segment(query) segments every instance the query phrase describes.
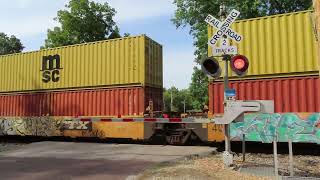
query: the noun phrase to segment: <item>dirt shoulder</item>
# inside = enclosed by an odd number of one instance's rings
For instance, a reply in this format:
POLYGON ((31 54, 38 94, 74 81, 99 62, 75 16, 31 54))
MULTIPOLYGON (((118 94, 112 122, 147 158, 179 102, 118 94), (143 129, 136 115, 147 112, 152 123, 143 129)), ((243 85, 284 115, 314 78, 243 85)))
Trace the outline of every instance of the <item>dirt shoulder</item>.
POLYGON ((163 163, 153 167, 145 171, 136 178, 140 180, 169 179, 176 179, 207 180, 211 179, 222 180, 238 180, 242 179, 249 180, 257 180, 272 179, 267 177, 260 177, 241 173, 231 168, 224 168, 220 153, 216 155, 211 155, 208 157, 188 159, 189 160, 181 160, 176 162, 170 163, 163 163))
MULTIPOLYGON (((212 179, 223 180, 227 179, 230 180, 240 180, 244 179, 249 180, 256 180, 273 179, 276 177, 256 176, 236 171, 241 168, 260 167, 273 167, 273 154, 251 153, 246 154, 246 162, 242 162, 242 158, 241 154, 234 157, 234 168, 224 168, 224 167, 220 153, 215 155, 211 155, 207 157, 187 159, 169 163, 163 163, 146 170, 135 179, 143 180, 156 179, 160 180, 183 179, 199 180, 197 179, 206 180, 212 179)), ((320 178, 320 156, 304 155, 294 155, 294 170, 295 176, 302 177, 313 177, 320 178)), ((289 174, 288 154, 278 154, 279 166, 279 176, 288 176, 289 174)))
MULTIPOLYGON (((313 177, 320 178, 320 156, 310 155, 294 155, 293 158, 294 175, 296 176, 305 177, 313 177)), ((247 155, 246 153, 246 162, 241 162, 242 156, 235 156, 235 158, 236 166, 241 167, 249 167, 268 166, 272 166, 274 165, 273 154, 252 153, 248 153, 247 155)), ((279 167, 279 175, 284 176, 289 176, 289 158, 287 154, 280 154, 278 155, 279 167)))

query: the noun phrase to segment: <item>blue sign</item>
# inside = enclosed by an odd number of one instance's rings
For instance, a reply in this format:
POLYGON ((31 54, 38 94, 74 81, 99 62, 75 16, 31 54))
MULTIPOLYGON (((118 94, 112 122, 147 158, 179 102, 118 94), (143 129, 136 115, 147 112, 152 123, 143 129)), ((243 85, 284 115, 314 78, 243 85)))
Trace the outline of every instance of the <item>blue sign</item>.
POLYGON ((235 97, 236 96, 236 92, 235 89, 229 89, 225 90, 225 96, 228 97, 235 97))

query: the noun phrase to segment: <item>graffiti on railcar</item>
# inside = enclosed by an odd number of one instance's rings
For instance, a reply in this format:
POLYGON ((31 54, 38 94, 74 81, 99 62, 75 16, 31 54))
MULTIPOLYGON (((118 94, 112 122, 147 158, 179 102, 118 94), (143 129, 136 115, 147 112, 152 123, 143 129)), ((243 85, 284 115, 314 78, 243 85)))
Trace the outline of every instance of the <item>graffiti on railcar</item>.
POLYGON ((63 121, 64 127, 62 127, 66 130, 91 130, 92 124, 91 122, 81 121, 69 119, 63 121))
POLYGON ((213 124, 211 130, 216 133, 223 133, 223 125, 213 124))
POLYGON ((266 143, 271 143, 276 138, 280 142, 288 142, 290 139, 294 142, 304 142, 315 143, 320 144, 320 113, 309 114, 307 115, 291 113, 286 114, 249 114, 245 116, 244 122, 240 122, 232 123, 230 127, 231 136, 232 140, 242 140, 243 134, 245 134, 246 141, 254 141, 266 143))
POLYGON ((0 135, 23 135, 23 131, 22 133, 20 132, 21 128, 21 127, 23 123, 21 119, 16 119, 15 121, 11 121, 5 118, 1 118, 0 121, 0 135))
POLYGON ((90 131, 82 131, 81 133, 81 137, 90 137, 105 138, 106 136, 106 135, 105 131, 97 129, 90 129, 90 131))
POLYGON ((21 118, 16 117, 0 118, 0 135, 10 135, 33 136, 62 136, 64 130, 91 130, 91 122, 84 122, 73 120, 61 118, 55 118, 49 117, 43 116, 45 117, 29 117, 21 118))

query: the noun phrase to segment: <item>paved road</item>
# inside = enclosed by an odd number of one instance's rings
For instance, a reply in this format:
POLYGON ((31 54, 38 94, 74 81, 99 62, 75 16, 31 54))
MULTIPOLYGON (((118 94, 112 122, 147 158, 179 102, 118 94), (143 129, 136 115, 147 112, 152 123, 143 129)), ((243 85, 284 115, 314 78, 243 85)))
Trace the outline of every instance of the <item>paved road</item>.
POLYGON ((0 152, 0 180, 12 179, 17 180, 25 180, 58 179, 62 180, 66 179, 114 179, 125 179, 129 176, 135 175, 147 168, 156 163, 175 160, 187 156, 199 154, 208 154, 215 150, 209 147, 181 146, 141 145, 131 144, 112 144, 90 143, 58 142, 39 142, 26 145, 17 150, 11 151, 0 152))

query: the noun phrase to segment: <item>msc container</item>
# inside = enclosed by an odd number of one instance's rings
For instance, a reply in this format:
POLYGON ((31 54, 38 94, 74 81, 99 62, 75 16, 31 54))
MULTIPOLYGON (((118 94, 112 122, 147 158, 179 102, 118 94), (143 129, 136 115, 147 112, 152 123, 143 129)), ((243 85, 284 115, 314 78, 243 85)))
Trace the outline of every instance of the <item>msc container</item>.
MULTIPOLYGON (((320 81, 319 76, 311 76, 307 77, 282 78, 272 79, 250 80, 234 81, 230 81, 231 87, 236 90, 237 98, 239 100, 274 100, 275 106, 275 112, 281 113, 286 112, 320 112, 320 81)), ((219 113, 223 113, 224 111, 223 100, 224 102, 224 86, 222 82, 210 82, 209 85, 209 111, 214 114, 219 113)))
MULTIPOLYGON (((231 28, 243 36, 243 40, 239 44, 234 43, 238 48, 238 53, 248 57, 250 64, 247 75, 243 78, 263 78, 291 76, 319 75, 319 70, 317 57, 316 38, 313 27, 312 16, 312 11, 304 11, 300 12, 284 14, 257 18, 236 21, 231 28)), ((210 26, 208 26, 208 35, 210 39, 213 35, 214 29, 210 26)), ((209 56, 212 56, 212 50, 209 45, 209 56)), ((236 78, 230 71, 229 74, 232 78, 236 78)), ((224 67, 223 62, 220 67, 224 67)))
POLYGON ((115 39, 88 43, 29 52, 9 55, 0 56, 0 93, 53 90, 60 89, 92 88, 114 86, 132 85, 139 86, 162 87, 162 46, 144 35, 139 36, 115 39))
POLYGON ((162 110, 163 100, 163 88, 143 87, 127 87, 125 88, 114 88, 104 89, 86 90, 70 91, 52 92, 30 93, 16 94, 0 95, 0 116, 47 116, 45 115, 54 116, 110 116, 115 117, 122 116, 143 116, 144 113, 151 99, 152 103, 153 101, 154 111, 158 111, 162 110))

